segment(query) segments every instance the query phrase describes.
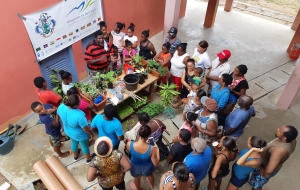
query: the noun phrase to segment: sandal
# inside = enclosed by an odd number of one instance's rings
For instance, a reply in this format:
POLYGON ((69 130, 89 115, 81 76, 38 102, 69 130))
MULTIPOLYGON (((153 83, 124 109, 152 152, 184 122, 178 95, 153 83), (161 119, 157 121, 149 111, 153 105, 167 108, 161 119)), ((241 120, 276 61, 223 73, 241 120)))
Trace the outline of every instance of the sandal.
POLYGON ((75 159, 74 160, 75 162, 79 160, 78 159, 80 155, 81 149, 78 149, 78 156, 73 158, 75 159))
POLYGON ((70 137, 66 135, 64 136, 65 138, 64 140, 60 140, 63 142, 71 140, 70 139, 70 137))
POLYGON ((147 176, 146 178, 149 184, 150 189, 151 189, 155 188, 152 186, 151 188, 151 184, 147 176))
POLYGON ((69 154, 67 156, 63 157, 59 156, 59 158, 64 158, 69 156, 73 153, 72 152, 70 149, 68 152, 69 154))
POLYGON ((131 182, 130 184, 130 188, 133 190, 137 190, 137 189, 134 182, 131 182))

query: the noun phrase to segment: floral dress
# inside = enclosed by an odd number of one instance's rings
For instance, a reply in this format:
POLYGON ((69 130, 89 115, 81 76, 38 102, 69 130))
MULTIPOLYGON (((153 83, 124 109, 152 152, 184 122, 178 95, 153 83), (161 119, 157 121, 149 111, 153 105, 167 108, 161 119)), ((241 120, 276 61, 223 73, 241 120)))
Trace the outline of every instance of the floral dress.
POLYGON ((119 184, 124 180, 124 176, 122 167, 120 163, 123 154, 119 151, 118 150, 114 150, 109 156, 105 157, 101 157, 97 156, 91 161, 90 166, 96 168, 98 172, 99 173, 105 178, 103 179, 98 179, 98 181, 101 187, 105 188, 109 188, 119 184))

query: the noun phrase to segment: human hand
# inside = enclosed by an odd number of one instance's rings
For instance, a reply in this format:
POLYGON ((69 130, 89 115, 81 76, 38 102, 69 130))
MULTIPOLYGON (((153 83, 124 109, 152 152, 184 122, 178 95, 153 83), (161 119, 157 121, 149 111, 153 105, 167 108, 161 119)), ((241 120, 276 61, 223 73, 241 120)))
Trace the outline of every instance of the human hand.
POLYGON ((251 148, 252 151, 259 152, 263 152, 263 148, 251 148))
POLYGON ((106 56, 102 56, 102 57, 98 59, 98 61, 102 61, 107 59, 107 57, 106 56))

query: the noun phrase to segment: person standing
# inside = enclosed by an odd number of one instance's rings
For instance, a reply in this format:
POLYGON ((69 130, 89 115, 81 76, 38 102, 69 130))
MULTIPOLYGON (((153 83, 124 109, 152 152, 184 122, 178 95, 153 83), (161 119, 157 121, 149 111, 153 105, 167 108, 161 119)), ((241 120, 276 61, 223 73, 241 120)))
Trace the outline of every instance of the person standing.
POLYGON ((225 121, 224 130, 224 134, 225 136, 229 136, 236 140, 239 137, 243 134, 244 130, 244 129, 251 118, 255 116, 255 110, 253 106, 252 107, 253 102, 253 98, 247 95, 243 95, 237 100, 238 104, 240 107, 236 109, 228 115, 225 121))
POLYGON ((223 50, 223 51, 217 54, 217 58, 213 61, 211 67, 210 67, 206 76, 208 86, 208 90, 207 92, 209 97, 213 88, 214 89, 218 84, 219 79, 222 75, 223 74, 229 74, 230 70, 230 65, 228 61, 231 55, 231 52, 228 50, 223 50))
POLYGON ((169 156, 167 158, 167 163, 168 165, 172 165, 175 162, 182 162, 184 159, 192 150, 190 143, 191 136, 191 132, 187 129, 183 129, 185 128, 179 130, 179 142, 175 142, 171 147, 169 156))
POLYGON ((124 48, 126 48, 126 46, 125 41, 128 40, 132 43, 132 48, 135 49, 136 52, 138 52, 138 48, 137 47, 138 43, 138 39, 137 36, 134 35, 135 25, 132 23, 130 23, 129 27, 127 29, 127 35, 124 36, 123 45, 124 48))
POLYGON ((118 46, 118 51, 121 56, 122 57, 123 57, 122 54, 124 48, 123 47, 123 43, 125 35, 125 33, 120 31, 125 28, 125 23, 123 22, 124 23, 118 22, 117 21, 114 27, 114 30, 111 31, 111 34, 113 38, 113 43, 117 48, 118 46))
MULTIPOLYGON (((169 71, 170 61, 172 56, 170 52, 169 51, 171 46, 169 42, 167 42, 162 45, 162 51, 154 57, 154 60, 157 62, 162 66, 168 69, 169 71)), ((165 76, 159 77, 157 80, 157 85, 160 85, 161 83, 166 84, 167 82, 167 75, 165 76)), ((158 87, 157 87, 155 91, 157 91, 159 90, 158 87)))
POLYGON ((63 123, 65 132, 71 139, 71 149, 74 154, 74 161, 78 160, 81 149, 78 149, 78 145, 80 144, 83 153, 85 154, 86 158, 86 164, 89 164, 92 159, 90 155, 89 145, 89 141, 93 141, 93 134, 89 127, 88 126, 88 122, 85 116, 84 112, 78 109, 79 103, 80 105, 80 100, 78 96, 78 95, 73 94, 75 95, 71 95, 65 100, 65 104, 61 104, 57 109, 57 113, 60 117, 63 123))
POLYGON ((177 37, 177 32, 178 32, 177 28, 173 27, 172 26, 168 32, 168 34, 165 38, 165 43, 167 43, 167 42, 171 44, 170 50, 169 51, 171 54, 172 55, 174 54, 178 46, 181 42, 177 37))
POLYGON ((69 72, 62 70, 60 70, 59 73, 61 77, 62 81, 62 90, 65 96, 66 94, 67 96, 67 91, 75 85, 72 82, 72 74, 69 72))
POLYGON ((153 173, 156 165, 157 166, 158 165, 160 158, 159 148, 155 144, 154 146, 150 145, 146 142, 151 134, 151 129, 150 127, 146 125, 142 125, 139 130, 139 137, 137 141, 128 141, 126 145, 127 150, 129 150, 131 157, 130 161, 131 163, 131 167, 130 172, 133 177, 134 177, 134 181, 130 184, 130 188, 140 190, 140 182, 141 176, 147 177, 146 178, 150 186, 150 189, 155 187, 154 186, 154 178, 153 173))
POLYGON ((207 145, 205 140, 197 137, 198 138, 194 138, 191 142, 191 146, 193 151, 188 155, 186 157, 184 160, 184 164, 188 167, 190 173, 191 173, 195 176, 196 180, 195 185, 195 190, 198 190, 200 186, 200 182, 206 177, 207 173, 211 160, 212 156, 212 152, 210 147, 208 146, 207 145))
POLYGON ((47 88, 47 84, 44 78, 42 77, 36 77, 34 80, 34 84, 36 87, 36 91, 35 91, 37 96, 38 96, 39 101, 43 104, 49 104, 56 108, 59 106, 62 100, 62 97, 51 90, 47 88))
POLYGON ((94 151, 96 155, 93 159, 89 165, 88 172, 86 177, 88 182, 91 182, 98 178, 99 185, 102 187, 102 190, 113 190, 114 185, 118 190, 125 189, 124 177, 127 171, 130 171, 131 165, 127 158, 121 152, 117 150, 113 150, 113 145, 111 139, 104 136, 97 139, 94 146, 94 151))
POLYGON ((252 175, 249 181, 250 185, 252 186, 252 190, 261 190, 264 185, 268 182, 270 178, 274 177, 279 171, 284 163, 290 156, 294 152, 296 145, 296 139, 298 135, 298 131, 295 127, 288 125, 284 125, 277 129, 275 134, 276 138, 269 143, 264 149, 262 155, 263 164, 260 169, 257 169, 252 172, 252 175))
POLYGON ((205 73, 206 69, 209 69, 211 66, 210 58, 209 57, 207 52, 206 52, 209 45, 205 40, 201 41, 200 41, 197 48, 195 48, 194 53, 192 57, 195 61, 195 66, 196 68, 201 67, 203 69, 203 73, 205 73))
POLYGON ((114 117, 117 113, 116 109, 112 104, 108 104, 104 109, 104 114, 99 115, 101 114, 96 115, 92 121, 91 126, 93 128, 97 128, 98 130, 98 136, 101 137, 106 136, 110 138, 112 140, 113 144, 113 150, 117 150, 119 147, 120 141, 124 139, 124 134, 121 122, 116 118, 114 117))
POLYGON ((154 45, 148 40, 149 34, 150 31, 148 30, 144 30, 141 34, 141 39, 139 48, 140 48, 139 52, 139 56, 143 56, 145 60, 148 60, 154 58, 156 54, 156 51, 154 45))
POLYGON ((102 21, 99 23, 100 29, 100 31, 102 31, 104 38, 105 41, 112 45, 113 43, 112 36, 109 31, 108 33, 107 30, 107 26, 106 22, 102 21))
POLYGON ((89 70, 89 75, 93 84, 95 82, 94 78, 98 72, 102 73, 106 73, 109 71, 110 59, 110 53, 114 53, 110 43, 104 41, 104 36, 102 32, 103 31, 97 31, 95 34, 95 39, 86 46, 84 59, 86 62, 87 66, 89 70))

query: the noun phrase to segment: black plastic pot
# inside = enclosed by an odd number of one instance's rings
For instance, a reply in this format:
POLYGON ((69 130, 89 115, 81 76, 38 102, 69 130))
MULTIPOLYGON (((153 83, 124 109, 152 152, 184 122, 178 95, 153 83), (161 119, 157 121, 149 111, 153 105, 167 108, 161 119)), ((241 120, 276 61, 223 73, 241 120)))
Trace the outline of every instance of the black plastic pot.
POLYGON ((124 82, 126 86, 127 90, 132 91, 136 90, 138 85, 138 83, 140 79, 138 75, 134 74, 127 74, 124 78, 124 82))
POLYGON ((109 82, 107 86, 108 88, 109 89, 113 89, 113 83, 111 82, 109 82))
POLYGON ((144 75, 140 73, 136 74, 139 76, 140 80, 139 79, 139 84, 143 84, 145 82, 144 75))
POLYGON ((143 75, 144 79, 148 79, 148 73, 144 74, 143 75))

